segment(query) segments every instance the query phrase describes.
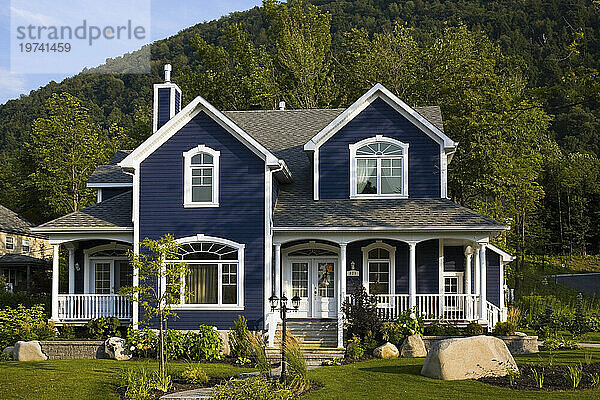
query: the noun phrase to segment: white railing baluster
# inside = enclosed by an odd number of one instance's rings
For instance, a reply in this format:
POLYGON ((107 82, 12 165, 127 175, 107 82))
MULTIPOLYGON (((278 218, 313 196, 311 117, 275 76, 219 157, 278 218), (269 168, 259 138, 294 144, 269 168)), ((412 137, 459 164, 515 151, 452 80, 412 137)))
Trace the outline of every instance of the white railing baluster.
POLYGON ((114 317, 125 320, 131 319, 132 313, 132 304, 128 299, 116 294, 60 294, 58 301, 58 314, 61 321, 71 322, 78 321, 86 321, 94 318, 109 317, 114 317))

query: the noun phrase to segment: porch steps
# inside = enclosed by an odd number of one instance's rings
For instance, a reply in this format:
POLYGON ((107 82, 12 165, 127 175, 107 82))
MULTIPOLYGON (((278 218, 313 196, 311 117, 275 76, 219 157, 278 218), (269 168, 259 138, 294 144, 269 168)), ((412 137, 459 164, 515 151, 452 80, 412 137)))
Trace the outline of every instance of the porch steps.
MULTIPOLYGON (((320 320, 308 319, 304 320, 292 320, 287 322, 287 330, 293 335, 300 340, 300 347, 304 353, 308 364, 313 365, 319 364, 323 361, 344 356, 345 350, 337 348, 337 321, 328 319, 320 320)), ((280 355, 282 331, 281 322, 277 327, 275 339, 275 347, 267 349, 267 353, 270 358, 279 359, 280 355)))

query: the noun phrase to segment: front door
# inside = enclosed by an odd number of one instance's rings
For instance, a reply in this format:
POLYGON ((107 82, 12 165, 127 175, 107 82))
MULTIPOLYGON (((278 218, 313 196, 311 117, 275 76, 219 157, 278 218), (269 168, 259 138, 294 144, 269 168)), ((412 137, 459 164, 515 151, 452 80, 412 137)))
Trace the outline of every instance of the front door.
POLYGON ((288 315, 292 317, 332 318, 337 316, 337 304, 336 295, 337 291, 336 278, 336 268, 337 262, 332 259, 320 259, 316 258, 302 259, 297 259, 293 258, 288 264, 288 268, 287 281, 290 288, 291 297, 298 295, 301 299, 299 311, 288 315))

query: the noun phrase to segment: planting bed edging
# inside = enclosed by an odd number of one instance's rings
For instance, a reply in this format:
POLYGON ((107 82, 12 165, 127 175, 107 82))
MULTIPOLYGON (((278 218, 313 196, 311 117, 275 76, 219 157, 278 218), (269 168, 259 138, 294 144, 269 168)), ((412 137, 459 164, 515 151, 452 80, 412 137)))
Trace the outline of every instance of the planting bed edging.
MULTIPOLYGON (((538 336, 528 336, 515 335, 511 336, 498 337, 504 341, 512 355, 538 353, 539 349, 538 336)), ((466 336, 423 336, 423 341, 428 352, 432 343, 441 340, 453 338, 463 338, 466 336)))
POLYGON ((48 356, 48 359, 101 359, 108 358, 104 350, 104 341, 100 340, 62 340, 58 341, 40 341, 42 352, 48 356))

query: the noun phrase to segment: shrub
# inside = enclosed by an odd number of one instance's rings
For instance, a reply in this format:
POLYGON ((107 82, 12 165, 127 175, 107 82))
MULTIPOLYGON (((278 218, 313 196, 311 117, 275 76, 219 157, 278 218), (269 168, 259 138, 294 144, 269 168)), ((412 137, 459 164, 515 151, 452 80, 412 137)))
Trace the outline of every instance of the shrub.
POLYGON ((129 369, 123 372, 123 376, 125 391, 124 398, 127 400, 150 400, 155 398, 153 391, 154 387, 153 383, 153 379, 150 373, 145 368, 140 368, 138 369, 129 369))
POLYGON ((214 327, 204 325, 200 325, 197 332, 188 332, 180 335, 180 340, 183 340, 185 349, 183 353, 174 354, 170 357, 173 359, 186 358, 196 361, 205 360, 217 360, 222 358, 222 346, 221 339, 217 331, 214 327))
POLYGON ((346 357, 354 360, 363 358, 365 351, 364 347, 362 346, 360 337, 354 335, 348 342, 346 353, 346 357))
POLYGON ((567 366, 567 372, 565 373, 565 377, 574 390, 575 389, 579 386, 583 375, 583 368, 581 364, 576 364, 578 365, 573 365, 567 366))
POLYGON ((59 331, 59 337, 63 339, 73 339, 76 337, 75 333, 75 329, 73 325, 63 325, 59 331))
POLYGON ((484 334, 484 330, 483 326, 475 322, 471 322, 466 326, 464 331, 466 335, 471 336, 483 335, 484 334))
POLYGON ((158 336, 155 331, 148 329, 139 329, 135 330, 129 327, 127 334, 127 344, 130 348, 130 350, 135 357, 140 357, 147 358, 157 356, 158 336))
POLYGON ((0 291, 0 310, 6 307, 15 308, 20 305, 24 306, 26 308, 30 308, 36 305, 42 305, 45 313, 48 318, 50 315, 50 297, 43 295, 32 294, 25 292, 17 292, 13 293, 0 291))
POLYGON ((7 307, 0 311, 0 348, 13 345, 20 340, 26 341, 51 339, 55 337, 55 332, 53 323, 48 321, 45 312, 44 306, 40 304, 27 308, 20 305, 15 308, 7 307))
POLYGON ((424 328, 424 332, 426 335, 437 336, 457 336, 461 334, 460 329, 453 323, 448 322, 443 320, 434 320, 428 325, 424 328))
POLYGON ((362 345, 366 352, 370 354, 377 347, 379 343, 375 335, 372 331, 368 331, 366 335, 362 338, 362 345))
POLYGON ((93 319, 88 322, 86 326, 88 331, 89 337, 97 339, 105 339, 116 336, 120 336, 119 330, 120 324, 119 318, 111 317, 109 318, 101 318, 93 319))
POLYGON ((551 336, 544 339, 544 348, 549 351, 554 351, 560 349, 561 345, 561 341, 558 337, 554 336, 551 336))
POLYGON ((247 321, 245 317, 240 315, 234 323, 234 327, 230 330, 229 337, 229 341, 231 352, 231 356, 235 357, 248 358, 252 355, 252 345, 250 337, 250 332, 247 326, 247 321))
POLYGON ((356 335, 361 338, 365 338, 368 332, 370 332, 375 335, 379 334, 381 328, 382 322, 377 313, 377 306, 376 297, 368 294, 365 288, 361 286, 357 286, 350 292, 350 301, 345 300, 342 306, 342 310, 347 320, 346 328, 349 335, 356 335))
POLYGON ((209 380, 208 376, 204 370, 198 363, 197 365, 191 366, 185 369, 181 374, 181 378, 187 383, 195 384, 199 385, 206 384, 209 380))
POLYGON ((382 331, 383 339, 397 346, 401 346, 406 337, 416 334, 422 335, 424 331, 424 323, 422 317, 416 315, 409 310, 408 310, 401 313, 398 317, 396 321, 389 323, 384 323, 382 326, 382 331))
POLYGON ((291 400, 295 397, 291 390, 285 387, 284 385, 270 379, 262 377, 258 377, 224 383, 214 387, 213 394, 215 400, 291 400))
POLYGON ((288 369, 287 383, 293 391, 297 394, 301 393, 310 387, 310 382, 307 376, 308 371, 304 354, 300 347, 300 343, 298 339, 291 334, 287 333, 286 344, 286 351, 285 356, 288 369))
POLYGON ((563 338, 562 343, 562 348, 568 350, 572 350, 579 349, 580 346, 579 345, 577 341, 577 340, 570 338, 563 338))
POLYGON ((497 322, 493 329, 493 334, 497 336, 510 336, 515 334, 516 327, 509 321, 505 321, 507 322, 497 322))
POLYGON ((251 334, 250 339, 256 359, 256 368, 260 373, 262 375, 266 377, 270 377, 271 371, 271 364, 268 358, 266 351, 266 347, 264 342, 260 334, 252 335, 251 334))

